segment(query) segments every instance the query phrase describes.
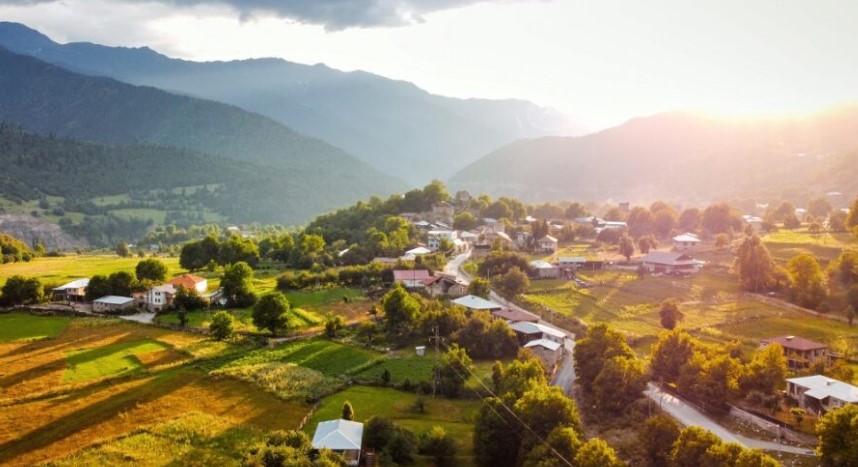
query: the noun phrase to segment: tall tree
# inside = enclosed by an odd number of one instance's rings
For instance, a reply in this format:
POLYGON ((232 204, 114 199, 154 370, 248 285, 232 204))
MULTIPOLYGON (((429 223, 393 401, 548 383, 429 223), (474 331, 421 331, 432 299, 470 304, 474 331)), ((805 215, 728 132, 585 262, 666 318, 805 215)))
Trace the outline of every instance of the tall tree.
POLYGON ((279 331, 288 330, 290 304, 286 296, 279 292, 273 292, 262 297, 254 307, 252 315, 254 325, 259 329, 268 329, 275 337, 279 331))
POLYGON ((468 287, 468 293, 485 299, 488 299, 490 292, 490 284, 488 280, 480 277, 475 277, 470 283, 468 287))
POLYGON ((817 455, 822 465, 828 467, 853 467, 858 466, 858 406, 851 404, 844 407, 832 410, 820 418, 816 430, 819 440, 816 450, 817 455))
POLYGON ((701 225, 703 229, 712 235, 720 233, 729 233, 741 230, 743 221, 740 213, 726 203, 716 203, 706 208, 703 213, 701 219, 701 225))
POLYGON ((783 349, 780 344, 772 343, 763 348, 756 350, 748 367, 748 371, 744 377, 743 386, 747 389, 753 389, 768 394, 776 394, 778 389, 782 387, 787 376, 788 369, 787 360, 783 349))
POLYGON ((661 325, 666 329, 670 330, 674 329, 679 322, 683 320, 684 315, 679 308, 677 301, 674 299, 669 299, 662 302, 659 312, 661 325))
POLYGON ((2 294, 0 297, 0 305, 5 306, 10 306, 21 305, 39 302, 43 297, 43 289, 41 284, 37 278, 26 278, 20 275, 16 275, 8 278, 1 290, 2 294))
POLYGON ((653 215, 647 207, 635 206, 630 212, 626 221, 630 234, 634 237, 638 237, 653 233, 655 232, 653 215))
POLYGON ((686 232, 695 232, 699 228, 702 216, 700 210, 696 208, 690 208, 683 211, 679 217, 678 224, 679 229, 686 232))
POLYGON ((634 242, 632 238, 627 233, 623 233, 620 237, 617 244, 619 254, 625 257, 627 262, 629 261, 635 250, 634 246, 634 242))
POLYGON ((690 335, 682 330, 677 329, 660 333, 658 340, 652 347, 651 354, 651 371, 654 377, 666 383, 675 383, 678 379, 682 367, 691 360, 696 351, 696 347, 690 335))
POLYGON ((527 274, 517 267, 513 267, 500 276, 493 279, 492 284, 497 291, 506 298, 513 298, 527 290, 530 284, 527 274))
POLYGON ((582 445, 579 449, 574 460, 573 464, 578 467, 622 467, 626 464, 620 460, 613 448, 600 438, 592 438, 582 445))
POLYGON ((828 293, 828 289, 825 276, 822 271, 817 260, 811 253, 804 252, 795 256, 788 262, 786 267, 790 281, 790 290, 792 298, 795 302, 801 306, 816 309, 827 297, 828 293))
POLYGON ((162 282, 166 279, 167 273, 167 266, 162 262, 154 258, 146 259, 139 261, 135 268, 136 278, 139 281, 149 280, 155 282, 162 282))
POLYGON ((355 412, 353 407, 350 401, 345 401, 342 406, 342 411, 341 418, 345 420, 350 420, 348 421, 354 420, 355 412))
POLYGON ((466 381, 470 374, 472 361, 464 349, 453 343, 443 355, 440 365, 437 369, 440 378, 441 388, 440 386, 441 393, 449 397, 457 397, 464 387, 466 381))
POLYGON ((738 273, 740 286, 745 290, 756 293, 770 286, 774 280, 775 266, 768 250, 757 235, 754 234, 745 238, 739 247, 733 265, 733 269, 738 273))
POLYGON ((257 297, 253 289, 253 271, 250 266, 243 262, 239 262, 225 267, 221 280, 221 288, 230 306, 243 307, 249 307, 256 303, 257 297))
POLYGON ((616 357, 634 358, 634 353, 626 342, 623 334, 611 328, 606 324, 600 324, 589 327, 584 337, 577 342, 574 354, 574 364, 579 383, 588 394, 592 389, 592 385, 607 360, 616 357))
POLYGON ((598 411, 607 415, 618 415, 630 404, 640 398, 647 385, 648 377, 647 370, 644 364, 635 358, 615 357, 605 361, 604 365, 592 385, 592 398, 598 411))
POLYGON ((850 230, 855 229, 858 225, 858 196, 857 196, 851 205, 847 216, 845 222, 846 227, 850 230))
POLYGON ((415 330, 420 309, 419 302, 413 297, 398 283, 382 298, 381 305, 385 313, 384 322, 384 330, 392 339, 406 339, 410 337, 415 330))
POLYGON ((669 465, 670 453, 673 445, 680 435, 680 428, 673 419, 663 415, 658 415, 650 418, 639 428, 638 433, 639 444, 643 447, 646 463, 651 467, 658 467, 669 465))

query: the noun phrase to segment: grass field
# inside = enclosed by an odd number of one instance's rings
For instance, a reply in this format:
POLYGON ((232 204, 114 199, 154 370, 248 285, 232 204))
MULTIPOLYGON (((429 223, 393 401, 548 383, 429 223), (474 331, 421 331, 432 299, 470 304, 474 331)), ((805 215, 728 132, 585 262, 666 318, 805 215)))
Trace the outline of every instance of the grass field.
POLYGON ((16 313, 9 314, 0 314, 0 342, 49 338, 53 338, 59 335, 66 327, 71 319, 63 317, 36 317, 28 314, 16 313))
POLYGON ((185 465, 210 458, 216 466, 218 459, 234 458, 236 446, 242 446, 260 431, 294 428, 310 409, 301 401, 285 401, 270 393, 232 378, 214 378, 191 363, 194 357, 228 358, 238 350, 227 344, 209 341, 199 336, 114 320, 75 319, 54 339, 25 342, 0 342, 0 458, 0 465, 32 465, 65 458, 83 448, 97 444, 102 446, 67 461, 72 465, 105 465, 101 460, 122 459, 124 463, 160 464, 163 459, 165 464, 185 465), (69 370, 68 360, 81 359, 75 371, 81 373, 89 364, 96 365, 85 372, 93 377, 118 373, 103 370, 133 355, 142 367, 135 372, 108 379, 74 379, 68 382, 64 376, 69 370), (187 418, 189 414, 203 414, 204 419, 187 418), (182 440, 169 451, 164 447, 175 444, 170 440, 182 440))
POLYGON ((320 408, 313 415, 304 429, 311 436, 320 421, 340 418, 342 405, 347 400, 354 406, 356 421, 364 422, 372 415, 388 417, 396 424, 412 431, 417 435, 427 432, 434 426, 440 426, 457 441, 457 465, 473 465, 472 448, 473 425, 482 403, 478 400, 451 400, 439 397, 435 398, 425 397, 425 413, 418 413, 413 408, 417 394, 386 388, 361 386, 354 386, 324 399, 320 408))
MULTIPOLYGON (((39 278, 43 284, 61 284, 78 278, 91 277, 96 274, 105 275, 121 270, 133 273, 136 265, 142 258, 121 258, 115 255, 78 255, 70 254, 63 257, 41 257, 28 262, 9 263, 0 265, 0 284, 5 283, 6 279, 14 275, 39 278)), ((168 266, 168 277, 186 272, 178 265, 178 258, 160 257, 158 259, 168 266)))
POLYGON ((159 342, 151 340, 141 340, 137 341, 123 342, 107 346, 84 350, 74 350, 66 353, 66 361, 68 368, 63 376, 63 382, 77 382, 132 373, 143 369, 144 365, 138 355, 159 353, 170 348, 159 342))

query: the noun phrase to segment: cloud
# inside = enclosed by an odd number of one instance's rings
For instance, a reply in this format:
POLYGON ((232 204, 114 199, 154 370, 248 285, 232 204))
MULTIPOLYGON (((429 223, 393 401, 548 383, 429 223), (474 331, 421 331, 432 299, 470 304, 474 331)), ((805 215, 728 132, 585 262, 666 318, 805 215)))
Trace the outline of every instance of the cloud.
MULTIPOLYGON (((424 22, 424 15, 435 12, 463 7, 478 3, 510 3, 517 0, 154 0, 113 0, 120 3, 158 4, 182 7, 192 7, 206 5, 227 6, 243 19, 248 19, 260 16, 274 16, 306 24, 321 25, 330 31, 354 28, 394 27, 424 22)), ((62 0, 0 0, 0 5, 30 6, 40 4, 57 3, 62 0)))

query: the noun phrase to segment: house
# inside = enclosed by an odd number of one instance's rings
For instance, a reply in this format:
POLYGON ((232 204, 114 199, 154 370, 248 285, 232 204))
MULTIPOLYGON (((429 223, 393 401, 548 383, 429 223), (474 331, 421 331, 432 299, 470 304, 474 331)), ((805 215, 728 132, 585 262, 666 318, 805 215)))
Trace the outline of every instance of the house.
POLYGON ((784 351, 790 369, 799 369, 808 367, 812 361, 821 358, 825 359, 826 361, 830 358, 829 353, 829 348, 827 345, 815 342, 801 337, 791 336, 780 336, 772 338, 763 339, 760 346, 764 347, 772 343, 776 343, 780 344, 784 351))
POLYGON ((425 247, 419 246, 405 252, 405 254, 399 258, 399 260, 406 261, 414 261, 418 255, 419 256, 425 255, 431 253, 431 250, 425 247))
POLYGON ((491 245, 497 240, 498 240, 507 245, 512 245, 512 240, 509 235, 502 231, 498 231, 488 230, 481 236, 482 240, 481 244, 487 245, 491 245))
POLYGON ((491 311, 491 315, 495 318, 504 320, 509 324, 520 322, 530 322, 535 323, 539 321, 539 316, 523 310, 517 309, 503 309, 491 311))
POLYGON ((135 299, 131 297, 115 296, 111 295, 94 300, 92 306, 92 312, 116 312, 132 308, 135 306, 135 299))
POLYGON ((187 290, 195 290, 201 294, 207 292, 208 288, 207 279, 190 274, 185 274, 169 280, 167 284, 171 285, 175 287, 182 286, 187 290))
POLYGON ((690 233, 683 233, 685 234, 678 235, 672 238, 673 248, 679 250, 684 250, 695 249, 699 247, 702 241, 695 235, 690 233))
POLYGON ((148 290, 145 297, 145 304, 150 311, 159 312, 171 307, 176 293, 176 288, 171 284, 164 284, 148 290))
POLYGON ((52 289, 52 300, 57 301, 83 301, 85 297, 86 289, 89 283, 90 279, 86 278, 81 278, 52 289))
POLYGON ((560 257, 558 260, 558 265, 560 268, 577 269, 581 269, 586 262, 586 259, 582 257, 560 257))
POLYGON ((450 230, 432 230, 427 233, 427 245, 429 249, 434 250, 438 250, 440 247, 443 238, 452 243, 457 239, 457 232, 450 230))
POLYGON ((468 286, 454 277, 442 274, 437 274, 424 281, 424 286, 431 297, 437 297, 442 295, 446 295, 452 297, 461 297, 467 294, 468 290, 468 286))
POLYGON ((522 346, 528 342, 540 339, 547 339, 562 344, 565 337, 565 333, 554 328, 537 323, 521 321, 511 324, 510 327, 517 335, 522 346))
POLYGON ((536 251, 540 252, 551 253, 556 252, 558 245, 558 241, 556 238, 549 235, 543 237, 536 240, 535 245, 536 251))
POLYGON ((555 366, 561 358, 563 346, 559 343, 545 338, 530 341, 525 344, 524 347, 530 349, 549 369, 555 366))
POLYGON ((655 252, 649 252, 642 260, 643 267, 650 273, 658 273, 682 275, 688 275, 698 272, 704 262, 695 260, 691 256, 681 253, 655 252))
POLYGON ((318 424, 312 440, 312 448, 318 450, 327 449, 343 456, 346 460, 348 465, 353 466, 357 466, 360 460, 363 430, 363 424, 361 423, 342 419, 337 420, 323 421, 318 424))
POLYGON ((503 309, 502 305, 492 301, 473 295, 467 295, 452 301, 453 304, 458 305, 473 311, 487 311, 491 312, 501 310, 503 309))
POLYGON ((406 288, 422 288, 426 285, 424 281, 432 277, 428 270, 422 269, 420 270, 393 270, 395 284, 396 283, 401 283, 406 288))
POLYGON ((533 277, 538 279, 559 278, 561 269, 560 268, 552 264, 542 260, 534 260, 529 263, 531 268, 533 271, 533 277))
POLYGON ((468 244, 475 244, 480 235, 477 233, 467 231, 459 232, 459 239, 468 244))
POLYGON ((787 379, 787 395, 798 402, 799 406, 818 415, 833 409, 842 407, 849 404, 858 402, 858 387, 821 375, 801 377, 787 379))

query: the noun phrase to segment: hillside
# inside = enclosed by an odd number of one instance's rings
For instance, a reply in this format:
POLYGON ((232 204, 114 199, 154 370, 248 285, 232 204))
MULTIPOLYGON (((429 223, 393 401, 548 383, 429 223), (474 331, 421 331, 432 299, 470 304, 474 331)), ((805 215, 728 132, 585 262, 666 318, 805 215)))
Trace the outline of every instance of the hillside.
MULTIPOLYGON (((272 120, 229 105, 171 94, 154 88, 133 86, 112 79, 80 75, 47 63, 0 48, 0 120, 19 125, 27 131, 110 144, 141 144, 169 146, 258 166, 249 172, 260 175, 247 179, 240 173, 229 173, 230 178, 254 183, 241 185, 234 183, 227 187, 229 192, 241 197, 257 196, 257 202, 249 207, 239 199, 232 202, 225 198, 222 208, 237 221, 298 223, 318 214, 371 195, 389 193, 403 189, 404 183, 383 174, 327 143, 299 134, 272 120)), ((154 159, 144 170, 161 173, 157 179, 175 167, 189 162, 168 162, 154 159)), ((125 172, 127 178, 141 176, 134 172, 125 172)), ((193 179, 197 174, 181 171, 193 179)), ((207 170, 200 160, 200 170, 207 170)))
POLYGON ((839 191, 849 195, 858 191, 858 181, 851 175, 858 160, 858 133, 858 105, 798 118, 785 119, 729 120, 681 112, 634 119, 620 126, 587 136, 574 138, 551 137, 532 140, 521 140, 494 151, 461 171, 450 180, 451 189, 466 188, 473 191, 515 196, 530 201, 569 199, 599 201, 610 200, 645 202, 661 199, 685 203, 694 203, 722 199, 748 198, 766 201, 779 197, 785 189, 816 194, 839 191))
POLYGON ((407 82, 393 80, 362 71, 344 72, 321 65, 310 66, 277 59, 263 59, 201 63, 172 59, 147 48, 113 48, 87 43, 58 44, 38 32, 16 23, 0 23, 0 46, 82 73, 112 77, 133 84, 154 86, 166 90, 229 103, 270 117, 298 131, 332 143, 378 168, 416 185, 421 185, 433 178, 445 178, 487 152, 517 139, 559 134, 577 134, 582 132, 567 116, 526 101, 515 100, 455 99, 431 94, 407 82))

